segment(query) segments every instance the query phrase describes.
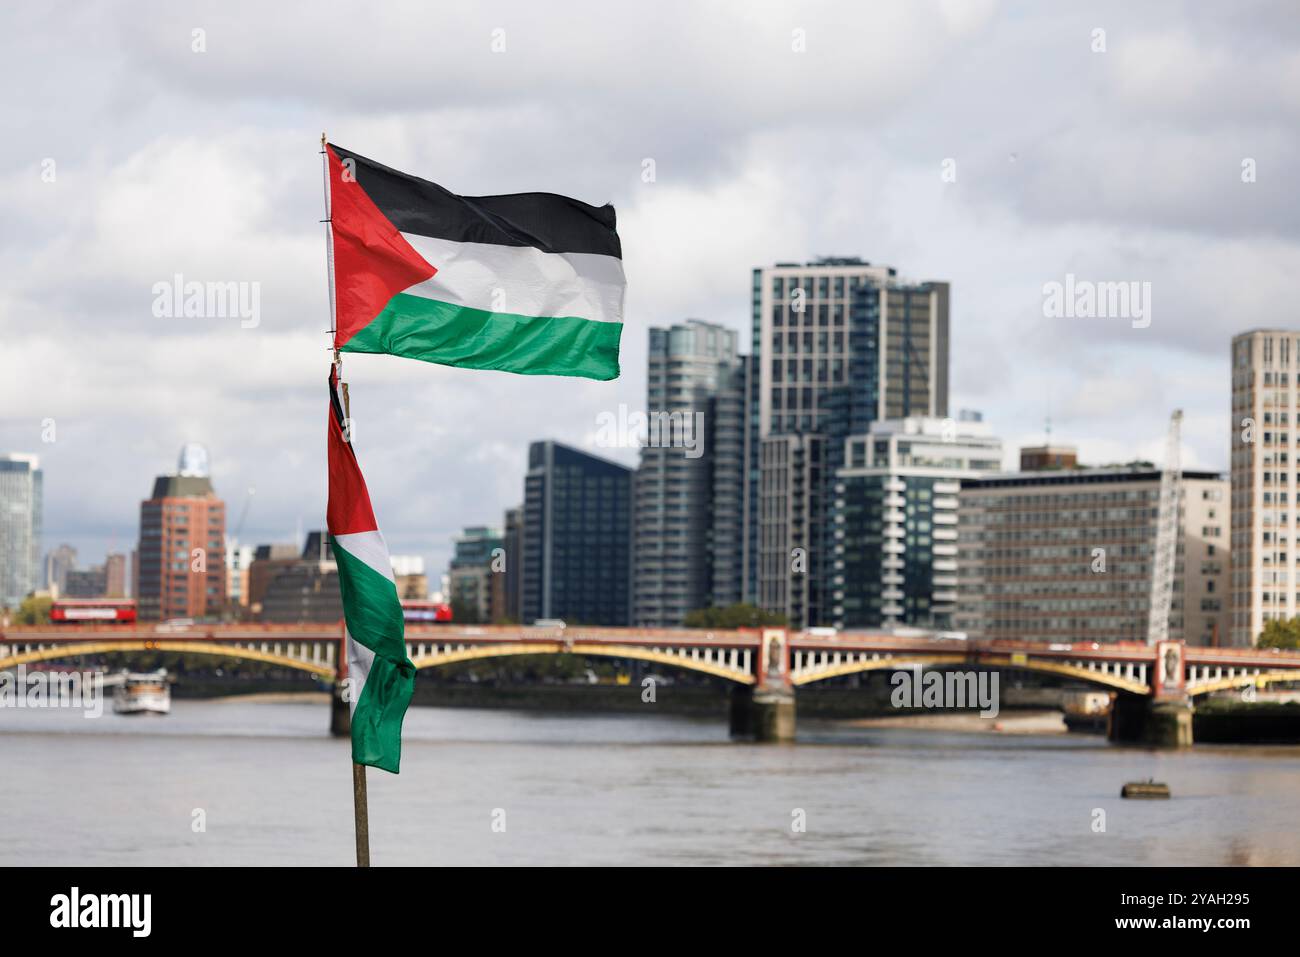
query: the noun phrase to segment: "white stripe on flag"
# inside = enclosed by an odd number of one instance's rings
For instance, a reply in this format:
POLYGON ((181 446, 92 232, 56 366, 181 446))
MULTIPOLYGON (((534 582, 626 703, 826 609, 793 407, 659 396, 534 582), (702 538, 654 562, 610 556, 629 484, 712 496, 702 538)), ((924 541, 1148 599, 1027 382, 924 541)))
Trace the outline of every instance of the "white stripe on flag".
POLYGON ((377 530, 363 532, 334 535, 335 547, 342 547, 352 556, 363 562, 373 570, 384 576, 391 582, 395 582, 389 552, 381 533, 377 530))
POLYGON ((347 637, 348 659, 348 676, 351 681, 350 714, 354 714, 370 672, 375 655, 373 651, 353 639, 350 633, 345 627, 347 637))
POLYGON ((465 243, 401 233, 415 249, 438 273, 430 279, 406 290, 409 294, 492 312, 538 317, 574 317, 605 322, 622 322, 626 281, 621 261, 613 256, 586 253, 547 253, 533 247, 516 247, 477 243, 465 243))
MULTIPOLYGON (((333 536, 336 548, 340 548, 389 580, 394 581, 390 556, 381 533, 377 530, 333 536)), ((350 712, 354 713, 369 675, 374 658, 374 652, 352 638, 349 630, 347 636, 349 676, 352 681, 350 707, 350 712)))

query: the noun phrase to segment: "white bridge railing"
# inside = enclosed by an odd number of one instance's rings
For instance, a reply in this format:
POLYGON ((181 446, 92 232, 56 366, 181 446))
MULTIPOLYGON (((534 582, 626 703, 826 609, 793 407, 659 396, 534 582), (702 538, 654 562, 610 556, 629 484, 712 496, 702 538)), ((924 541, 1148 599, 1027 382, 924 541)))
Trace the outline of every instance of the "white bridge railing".
MULTIPOLYGON (((908 650, 888 651, 844 650, 824 649, 793 650, 791 677, 796 685, 809 683, 823 678, 869 670, 921 666, 949 667, 966 660, 966 655, 947 649, 931 653, 908 650)), ((1090 673, 1101 679, 1106 678, 1142 686, 1148 686, 1148 665, 1143 662, 1108 661, 1089 658, 1072 659, 1053 657, 1032 661, 1026 659, 1022 666, 1027 670, 1035 670, 1035 664, 1052 665, 1090 673)), ((969 667, 988 667, 991 663, 981 661, 976 657, 969 659, 969 667)), ((1012 667, 1018 666, 1013 657, 1012 667)))

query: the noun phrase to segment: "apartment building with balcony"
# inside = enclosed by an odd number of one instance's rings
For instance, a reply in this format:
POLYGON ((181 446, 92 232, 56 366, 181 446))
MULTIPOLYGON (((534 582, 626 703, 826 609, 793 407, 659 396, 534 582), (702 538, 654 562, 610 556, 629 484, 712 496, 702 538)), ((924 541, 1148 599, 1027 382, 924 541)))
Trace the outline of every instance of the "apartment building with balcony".
POLYGON ((839 628, 874 628, 904 625, 951 629, 958 599, 957 543, 959 494, 962 480, 1001 470, 1002 444, 983 422, 922 417, 874 421, 865 435, 850 435, 845 441, 844 465, 835 472, 832 533, 833 567, 829 570, 831 621, 839 628))

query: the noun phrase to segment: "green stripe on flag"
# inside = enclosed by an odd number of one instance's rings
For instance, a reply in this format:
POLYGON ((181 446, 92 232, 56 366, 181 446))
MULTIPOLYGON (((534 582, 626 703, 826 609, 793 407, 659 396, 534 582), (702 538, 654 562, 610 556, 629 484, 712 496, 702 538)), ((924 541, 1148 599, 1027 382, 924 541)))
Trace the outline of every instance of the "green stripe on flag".
POLYGON ((351 554, 330 535, 334 556, 338 567, 341 594, 348 631, 353 640, 374 652, 374 659, 351 718, 353 761, 396 773, 399 769, 402 722, 413 692, 415 668, 406 653, 403 612, 394 582, 351 554))
POLYGON ((403 293, 396 295, 373 321, 359 331, 341 349, 345 352, 389 354, 452 366, 530 374, 567 375, 607 381, 619 377, 618 355, 622 324, 571 317, 535 317, 487 311, 403 293))

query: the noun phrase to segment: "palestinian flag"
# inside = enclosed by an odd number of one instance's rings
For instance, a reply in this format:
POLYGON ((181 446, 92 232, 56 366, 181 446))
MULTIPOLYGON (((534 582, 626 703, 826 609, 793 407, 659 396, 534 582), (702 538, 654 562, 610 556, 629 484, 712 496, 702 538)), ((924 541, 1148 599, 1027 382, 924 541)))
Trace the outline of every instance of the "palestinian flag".
POLYGON ((344 611, 349 678, 353 761, 395 773, 399 772, 401 727, 414 688, 415 667, 406 654, 403 614, 393 576, 390 555, 376 522, 365 483, 345 429, 345 419, 336 366, 331 366, 328 436, 328 492, 327 525, 333 556, 337 566, 344 611))
POLYGON ((617 377, 625 285, 614 207, 597 207, 549 192, 474 197, 458 196, 435 184, 389 168, 330 143, 327 148, 335 314, 335 348, 347 352, 392 354, 451 366, 610 380, 617 377))

